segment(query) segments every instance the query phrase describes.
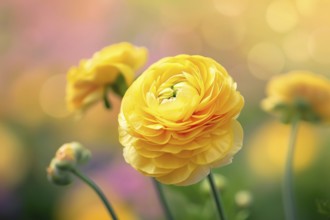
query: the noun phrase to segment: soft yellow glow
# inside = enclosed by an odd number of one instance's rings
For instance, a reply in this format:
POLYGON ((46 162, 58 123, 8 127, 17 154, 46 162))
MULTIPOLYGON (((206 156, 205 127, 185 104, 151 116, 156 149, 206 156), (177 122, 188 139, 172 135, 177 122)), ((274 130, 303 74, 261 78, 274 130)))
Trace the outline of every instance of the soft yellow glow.
POLYGON ((15 114, 15 118, 21 120, 30 126, 36 126, 40 124, 44 119, 44 115, 41 107, 39 101, 39 96, 40 90, 43 84, 47 79, 51 75, 48 73, 53 72, 48 68, 44 68, 40 67, 38 68, 29 70, 20 74, 15 80, 11 88, 10 87, 9 98, 10 102, 9 105, 11 112, 9 113, 15 114))
POLYGON ((330 28, 328 27, 323 27, 325 28, 320 28, 314 31, 310 37, 308 45, 309 51, 311 55, 314 60, 320 63, 329 64, 330 62, 330 46, 329 42, 330 36, 330 28))
POLYGON ((291 60, 296 62, 300 62, 308 60, 310 56, 309 54, 308 47, 308 35, 306 32, 302 31, 296 31, 289 34, 284 38, 283 43, 283 49, 287 57, 291 60))
POLYGON ((246 8, 248 3, 247 0, 213 0, 216 10, 217 10, 224 15, 229 16, 237 16, 241 14, 246 8))
MULTIPOLYGON (((252 136, 246 148, 248 151, 247 155, 250 166, 255 173, 266 179, 278 179, 283 173, 291 127, 288 125, 281 124, 280 122, 268 122, 257 129, 252 136)), ((295 152, 294 163, 294 167, 295 171, 301 171, 311 164, 318 154, 319 150, 317 131, 310 124, 302 123, 299 126, 298 135, 295 152)))
POLYGON ((256 45, 249 51, 247 59, 249 69, 254 76, 261 79, 267 79, 276 74, 280 73, 282 70, 284 66, 285 62, 284 55, 280 48, 274 44, 269 43, 265 42, 263 42, 256 45))
POLYGON ((296 0, 296 6, 299 13, 303 15, 308 16, 312 15, 317 12, 319 1, 320 0, 296 0))
POLYGON ((276 0, 271 3, 268 7, 266 13, 266 20, 268 24, 274 31, 281 32, 286 32, 292 29, 298 22, 298 15, 296 10, 293 4, 288 1, 282 0, 276 0))
POLYGON ((28 160, 28 156, 24 149, 24 148, 14 133, 4 126, 5 125, 0 124, 0 177, 1 183, 0 188, 8 189, 16 186, 23 178, 28 168, 27 164, 28 160))
POLYGON ((65 97, 65 93, 66 75, 62 74, 58 74, 60 75, 55 75, 49 78, 43 85, 40 92, 40 104, 45 113, 46 113, 51 116, 57 118, 61 118, 66 116, 70 113, 69 112, 66 107, 65 97))

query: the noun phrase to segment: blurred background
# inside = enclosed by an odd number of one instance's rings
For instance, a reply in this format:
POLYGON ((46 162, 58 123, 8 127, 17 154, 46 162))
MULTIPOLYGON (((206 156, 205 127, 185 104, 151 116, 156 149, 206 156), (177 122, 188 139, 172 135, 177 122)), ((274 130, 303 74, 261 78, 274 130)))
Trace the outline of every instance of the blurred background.
MULTIPOLYGON (((260 100, 265 96, 264 89, 268 79, 274 75, 297 69, 308 70, 330 77, 330 0, 324 0, 120 0, 98 0, 90 1, 68 0, 0 0, 0 141, 0 220, 60 220, 109 219, 102 204, 93 192, 78 180, 68 187, 55 187, 47 181, 45 170, 58 147, 67 142, 78 141, 91 150, 94 155, 90 164, 82 168, 105 192, 123 220, 140 219, 153 220, 164 219, 151 182, 128 166, 122 158, 122 148, 118 142, 117 122, 120 100, 114 96, 110 96, 115 109, 108 111, 100 104, 90 109, 82 120, 76 121, 67 112, 64 101, 67 70, 73 65, 77 65, 80 59, 91 57, 93 53, 110 44, 126 41, 148 48, 150 56, 147 66, 163 57, 184 53, 209 56, 221 63, 238 83, 238 89, 245 97, 246 105, 239 119, 245 130, 244 146, 231 165, 214 170, 218 175, 227 216, 231 219, 276 220, 283 219, 281 192, 282 171, 290 127, 281 124, 260 109, 260 100)), ((329 219, 323 210, 319 208, 320 204, 330 203, 330 131, 328 127, 302 124, 297 145, 294 184, 300 220, 329 219)), ((176 219, 215 219, 214 209, 208 189, 203 182, 189 187, 165 186, 166 195, 176 219)))

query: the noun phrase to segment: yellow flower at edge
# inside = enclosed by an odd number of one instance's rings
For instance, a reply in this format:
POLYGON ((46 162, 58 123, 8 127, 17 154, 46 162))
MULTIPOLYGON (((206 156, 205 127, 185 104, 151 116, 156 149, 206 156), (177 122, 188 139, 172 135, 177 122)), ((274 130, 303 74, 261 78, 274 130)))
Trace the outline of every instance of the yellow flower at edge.
POLYGON ((299 114, 300 119, 312 122, 318 122, 320 121, 330 123, 330 80, 321 75, 305 71, 294 71, 286 74, 275 76, 268 84, 266 90, 268 97, 263 100, 261 104, 263 109, 274 114, 279 115, 284 122, 290 122, 292 118, 299 114))
MULTIPOLYGON (((74 112, 82 112, 97 101, 102 100, 105 94, 108 86, 115 86, 119 87, 124 86, 125 90, 133 82, 136 71, 145 64, 147 57, 147 50, 142 47, 138 47, 126 42, 112 45, 104 48, 98 52, 95 53, 91 59, 81 61, 79 65, 73 67, 68 71, 67 78, 66 99, 69 111, 74 112), (123 79, 122 82, 118 82, 118 80, 121 75, 123 79), (114 85, 117 83, 124 83, 126 85, 114 85)), ((121 90, 120 95, 125 92, 121 90)))
POLYGON ((237 85, 223 67, 211 58, 199 56, 179 55, 162 59, 151 66, 130 86, 122 100, 121 111, 119 115, 119 139, 124 148, 124 159, 134 168, 145 175, 153 177, 164 184, 187 185, 193 184, 201 180, 210 173, 210 169, 222 166, 231 162, 233 155, 239 151, 242 145, 243 131, 240 123, 236 120, 244 104, 244 99, 236 89, 237 85))

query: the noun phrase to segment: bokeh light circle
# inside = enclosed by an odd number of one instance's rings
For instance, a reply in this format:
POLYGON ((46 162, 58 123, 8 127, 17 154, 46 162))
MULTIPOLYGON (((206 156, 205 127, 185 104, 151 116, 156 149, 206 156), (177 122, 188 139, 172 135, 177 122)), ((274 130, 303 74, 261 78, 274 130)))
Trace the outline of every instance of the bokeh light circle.
POLYGON ((309 37, 308 33, 307 33, 303 31, 294 31, 287 35, 283 40, 283 49, 286 55, 291 61, 298 62, 302 62, 307 60, 311 57, 310 56, 308 49, 308 37, 309 37))
POLYGON ((318 5, 319 1, 320 0, 297 0, 295 1, 297 9, 299 13, 305 16, 310 16, 314 14, 317 10, 318 5))
POLYGON ((256 77, 260 79, 268 79, 272 76, 281 72, 285 64, 285 60, 284 55, 281 49, 276 45, 271 43, 265 42, 261 42, 252 47, 248 53, 247 59, 249 71, 256 77))
POLYGON ((330 46, 329 42, 330 36, 330 28, 328 27, 322 27, 317 29, 310 35, 310 37, 308 43, 308 47, 311 57, 317 62, 324 64, 329 64, 330 62, 330 46))
POLYGON ((248 2, 247 0, 213 0, 216 10, 220 12, 222 14, 228 16, 238 16, 247 8, 248 2))
POLYGON ((290 30, 294 27, 295 27, 298 22, 299 18, 296 9, 294 5, 288 1, 282 0, 278 0, 271 2, 267 9, 266 14, 266 20, 268 24, 274 31, 279 32, 286 32, 290 30))
POLYGON ((52 76, 46 80, 43 85, 41 89, 39 99, 40 97, 40 104, 44 112, 50 116, 57 118, 62 118, 68 116, 69 114, 68 110, 66 108, 65 97, 66 75, 64 74, 59 74, 52 76))

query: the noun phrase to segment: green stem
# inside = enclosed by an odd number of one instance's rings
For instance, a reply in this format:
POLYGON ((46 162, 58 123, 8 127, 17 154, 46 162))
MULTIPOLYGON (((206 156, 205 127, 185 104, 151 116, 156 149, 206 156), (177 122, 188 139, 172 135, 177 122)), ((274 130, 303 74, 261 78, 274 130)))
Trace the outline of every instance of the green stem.
POLYGON ((295 145, 297 137, 298 130, 298 126, 299 118, 296 118, 298 119, 292 121, 292 127, 289 142, 288 148, 288 152, 286 160, 284 175, 283 182, 283 200, 285 216, 286 220, 293 220, 297 219, 296 216, 295 204, 294 200, 293 191, 293 175, 294 155, 295 145))
POLYGON ((172 220, 174 219, 171 213, 168 205, 165 198, 161 185, 156 179, 152 178, 154 186, 155 186, 157 194, 159 199, 164 212, 167 220, 172 220))
POLYGON ((221 202, 220 196, 216 187, 215 182, 211 171, 209 175, 208 174, 208 179, 212 192, 214 200, 218 214, 220 218, 220 220, 226 220, 225 214, 224 213, 224 209, 221 202))
POLYGON ((108 94, 109 86, 105 86, 104 91, 103 97, 103 101, 105 108, 109 109, 113 108, 112 107, 111 103, 108 98, 108 94))
POLYGON ((118 220, 118 219, 112 207, 103 193, 99 187, 89 178, 77 170, 78 169, 72 168, 71 171, 74 174, 89 186, 95 191, 102 201, 106 207, 111 216, 113 220, 118 220))

